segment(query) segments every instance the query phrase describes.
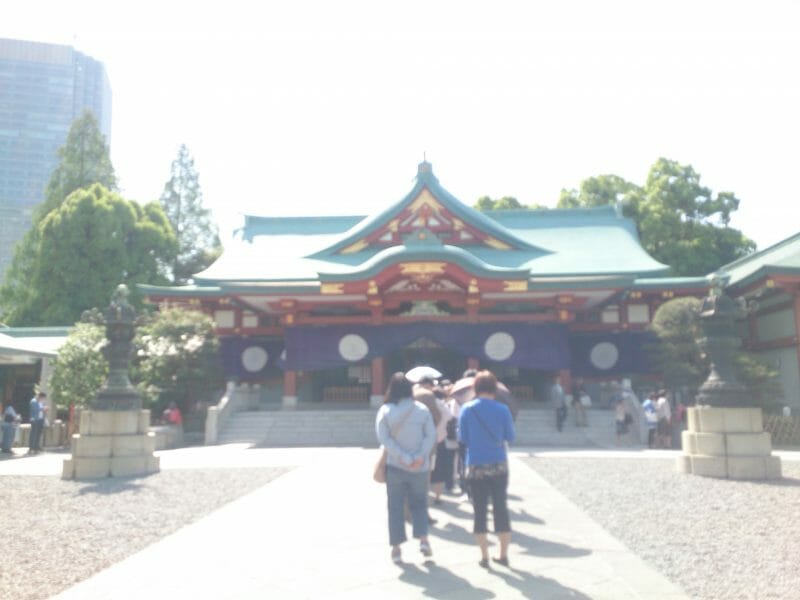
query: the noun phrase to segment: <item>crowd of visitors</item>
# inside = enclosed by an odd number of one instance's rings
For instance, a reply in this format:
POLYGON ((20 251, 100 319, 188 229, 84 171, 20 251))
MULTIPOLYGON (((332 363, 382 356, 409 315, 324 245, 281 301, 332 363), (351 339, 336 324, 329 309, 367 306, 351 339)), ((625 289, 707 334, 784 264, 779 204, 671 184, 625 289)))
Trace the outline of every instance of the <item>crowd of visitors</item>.
POLYGON ((440 504, 444 490, 454 494, 457 480, 460 494, 468 493, 474 508, 473 531, 481 556, 479 563, 484 567, 489 568, 488 539, 488 508, 491 501, 494 530, 500 541, 500 553, 494 560, 507 566, 511 529, 506 497, 508 482, 507 444, 515 439, 512 412, 506 403, 498 400, 498 381, 490 371, 468 371, 462 376, 472 378, 472 398, 467 399, 462 393, 458 398, 451 396, 452 384, 434 373, 415 377, 413 373, 396 372, 390 379, 384 402, 376 417, 376 434, 386 454, 385 481, 387 496, 389 538, 392 561, 402 563, 401 544, 407 540, 405 514, 409 512, 413 537, 419 540, 420 551, 424 557, 433 556, 428 529, 436 521, 428 515, 428 497, 432 492, 434 504, 440 504))
MULTIPOLYGON (((397 563, 402 563, 401 544, 406 541, 406 519, 412 524, 412 536, 419 540, 420 550, 425 557, 433 555, 428 531, 437 521, 429 515, 429 502, 441 506, 443 494, 467 495, 473 506, 473 531, 480 553, 479 565, 489 568, 488 517, 490 503, 494 529, 499 541, 499 554, 493 559, 501 565, 509 565, 508 548, 511 537, 511 521, 506 502, 509 477, 507 447, 515 438, 514 423, 518 408, 509 391, 490 371, 466 370, 458 381, 452 383, 431 367, 417 367, 407 373, 397 372, 390 379, 384 402, 376 417, 377 437, 385 452, 385 468, 379 462, 380 476, 375 479, 386 484, 391 558, 397 563)), ((680 402, 674 413, 665 390, 652 391, 640 405, 632 390, 623 384, 608 402, 613 411, 617 445, 632 445, 638 436, 637 422, 647 431, 647 447, 652 448, 672 448, 673 427, 682 417, 680 402)), ((555 413, 555 428, 562 431, 571 407, 577 427, 588 427, 587 409, 593 405, 582 379, 577 377, 571 382, 570 395, 566 396, 559 377, 554 377, 549 388, 549 402, 555 413)))

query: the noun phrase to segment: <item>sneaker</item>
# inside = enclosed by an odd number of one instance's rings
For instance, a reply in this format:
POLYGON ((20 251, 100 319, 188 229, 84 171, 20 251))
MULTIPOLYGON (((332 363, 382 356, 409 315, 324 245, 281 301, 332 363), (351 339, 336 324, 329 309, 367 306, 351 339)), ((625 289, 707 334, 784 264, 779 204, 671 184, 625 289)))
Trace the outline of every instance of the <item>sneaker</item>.
POLYGON ((431 557, 432 555, 432 550, 428 542, 422 541, 420 544, 420 552, 426 557, 431 557))
POLYGON ((399 547, 397 548, 393 548, 391 553, 391 557, 392 561, 396 564, 402 564, 402 560, 401 551, 399 547))

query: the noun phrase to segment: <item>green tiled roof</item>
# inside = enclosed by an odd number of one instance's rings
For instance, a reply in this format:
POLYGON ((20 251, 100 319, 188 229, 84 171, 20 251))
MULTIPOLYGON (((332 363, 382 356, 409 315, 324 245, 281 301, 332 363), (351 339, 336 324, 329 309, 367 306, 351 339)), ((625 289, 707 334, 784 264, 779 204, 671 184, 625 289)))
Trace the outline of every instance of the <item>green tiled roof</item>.
POLYGON ((566 277, 617 277, 632 281, 638 277, 658 276, 669 268, 655 260, 641 248, 634 222, 618 214, 613 207, 557 210, 523 210, 480 212, 460 202, 441 186, 427 163, 422 163, 412 191, 398 202, 375 216, 295 217, 271 217, 247 216, 243 227, 233 239, 226 243, 223 255, 206 270, 195 275, 195 286, 171 289, 140 286, 145 293, 166 292, 189 295, 223 295, 233 285, 257 289, 259 284, 311 285, 320 281, 344 281, 369 277, 388 265, 407 260, 447 260, 484 277, 543 278, 566 277), (395 218, 422 193, 425 188, 447 211, 474 229, 481 231, 511 248, 500 249, 478 244, 459 246, 443 243, 431 233, 426 243, 420 244, 411 237, 394 246, 368 246, 359 251, 343 252, 395 218))
POLYGON ((421 168, 413 189, 401 200, 380 213, 370 217, 348 216, 326 217, 269 217, 247 216, 238 238, 226 244, 224 254, 209 268, 194 277, 198 286, 219 286, 234 282, 303 282, 318 281, 322 273, 328 281, 367 277, 382 267, 395 261, 447 259, 488 277, 539 277, 612 275, 637 276, 655 275, 665 272, 669 267, 656 261, 641 248, 633 221, 617 214, 613 207, 559 210, 517 210, 482 213, 460 202, 442 187, 428 166, 421 168), (410 242, 392 247, 368 247, 359 252, 345 253, 340 252, 395 217, 422 192, 425 187, 445 208, 458 218, 511 247, 507 251, 478 245, 459 247, 434 243, 427 246, 415 246, 410 242))
POLYGON ((732 262, 720 268, 718 272, 730 276, 727 284, 729 288, 742 287, 760 278, 773 274, 800 274, 800 233, 795 235, 772 246, 732 262))

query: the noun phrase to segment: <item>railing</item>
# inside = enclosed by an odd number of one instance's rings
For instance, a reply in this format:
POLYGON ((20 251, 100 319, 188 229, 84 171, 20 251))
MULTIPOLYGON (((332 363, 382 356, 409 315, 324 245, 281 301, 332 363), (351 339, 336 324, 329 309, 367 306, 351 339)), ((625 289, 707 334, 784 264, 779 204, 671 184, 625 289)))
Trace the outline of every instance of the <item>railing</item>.
POLYGON ((328 386, 323 389, 323 402, 362 402, 367 403, 369 400, 369 389, 365 386, 328 386))
POLYGON ((215 445, 218 440, 219 432, 225 425, 232 414, 245 410, 255 409, 258 405, 260 398, 260 388, 258 384, 253 385, 245 384, 239 385, 234 382, 228 382, 225 392, 217 405, 209 407, 207 411, 205 426, 205 445, 215 445))
POLYGON ((777 415, 770 415, 764 414, 764 429, 771 434, 773 446, 800 446, 800 416, 794 415, 789 416, 777 415))

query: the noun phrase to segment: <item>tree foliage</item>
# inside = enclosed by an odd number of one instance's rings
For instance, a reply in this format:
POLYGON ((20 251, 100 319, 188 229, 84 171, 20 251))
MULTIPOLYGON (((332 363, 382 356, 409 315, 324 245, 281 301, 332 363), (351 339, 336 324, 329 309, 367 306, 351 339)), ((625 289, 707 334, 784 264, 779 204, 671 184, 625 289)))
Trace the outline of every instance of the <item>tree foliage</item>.
POLYGON ((16 325, 35 325, 36 321, 28 322, 30 312, 28 308, 35 300, 35 292, 30 286, 31 275, 34 271, 41 239, 39 225, 51 211, 60 207, 70 193, 98 182, 111 190, 116 190, 116 177, 104 138, 92 113, 87 110, 72 123, 64 145, 58 151, 59 163, 51 176, 45 192, 45 199, 33 212, 33 225, 16 246, 12 262, 7 271, 0 292, 0 315, 5 322, 16 325))
POLYGON ((175 251, 175 238, 159 204, 153 203, 143 206, 124 199, 98 184, 90 188, 77 190, 59 207, 49 213, 39 225, 40 242, 33 252, 28 280, 29 301, 10 313, 9 322, 33 325, 51 325, 75 322, 86 309, 105 304, 110 290, 123 283, 133 290, 132 301, 137 304, 136 283, 164 284, 166 280, 160 273, 160 265, 172 259, 175 251))
POLYGON ((165 185, 160 202, 176 236, 178 245, 178 252, 171 266, 173 283, 179 284, 186 283, 194 274, 203 270, 219 257, 221 250, 217 229, 211 219, 210 211, 203 206, 199 177, 194 165, 194 161, 185 145, 181 145, 176 159, 172 162, 170 178, 165 185))
POLYGON ((651 326, 659 341, 651 349, 651 355, 661 375, 666 387, 673 390, 685 388, 696 390, 708 376, 709 367, 697 340, 702 337, 698 313, 703 302, 693 297, 672 299, 660 306, 654 315, 651 326))
POLYGON ((67 339, 60 349, 54 363, 54 368, 50 384, 50 392, 59 410, 67 409, 71 404, 79 407, 87 406, 101 388, 108 375, 108 363, 101 351, 105 341, 104 328, 98 325, 86 323, 78 323, 70 333, 67 339))
POLYGON ((132 376, 150 405, 161 408, 174 400, 184 414, 191 414, 199 407, 215 400, 214 396, 224 385, 219 356, 219 345, 214 330, 213 320, 201 312, 176 308, 168 308, 155 313, 149 323, 139 328, 136 341, 137 355, 132 376))
MULTIPOLYGON (((202 313, 178 308, 171 308, 152 314, 145 325, 139 327, 134 341, 135 354, 130 374, 131 379, 142 393, 145 406, 155 409, 158 414, 170 401, 175 400, 185 415, 191 415, 197 404, 215 400, 214 394, 224 386, 218 353, 219 348, 212 319, 202 313)), ((60 409, 70 405, 87 406, 104 384, 108 374, 108 363, 102 352, 105 341, 105 330, 101 325, 78 323, 58 353, 51 382, 51 393, 60 409)))
POLYGON ((105 138, 101 132, 93 113, 88 109, 72 123, 65 143, 58 151, 59 163, 51 176, 45 191, 45 200, 35 211, 35 222, 40 222, 50 212, 58 207, 74 191, 98 183, 113 191, 117 191, 117 178, 109 154, 105 138))
POLYGON ((478 211, 485 212, 500 210, 531 209, 546 209, 546 207, 541 205, 524 205, 520 203, 518 199, 512 196, 505 196, 496 200, 484 195, 477 200, 474 206, 478 211))
POLYGON ((689 165, 682 165, 675 161, 660 157, 649 171, 645 185, 641 187, 614 175, 603 175, 583 180, 579 190, 562 190, 558 206, 564 208, 585 206, 590 207, 621 203, 624 214, 636 221, 643 246, 655 259, 672 267, 673 273, 682 276, 704 275, 755 250, 755 244, 738 230, 729 226, 731 213, 738 209, 740 200, 731 192, 714 193, 700 183, 700 175, 689 165))

